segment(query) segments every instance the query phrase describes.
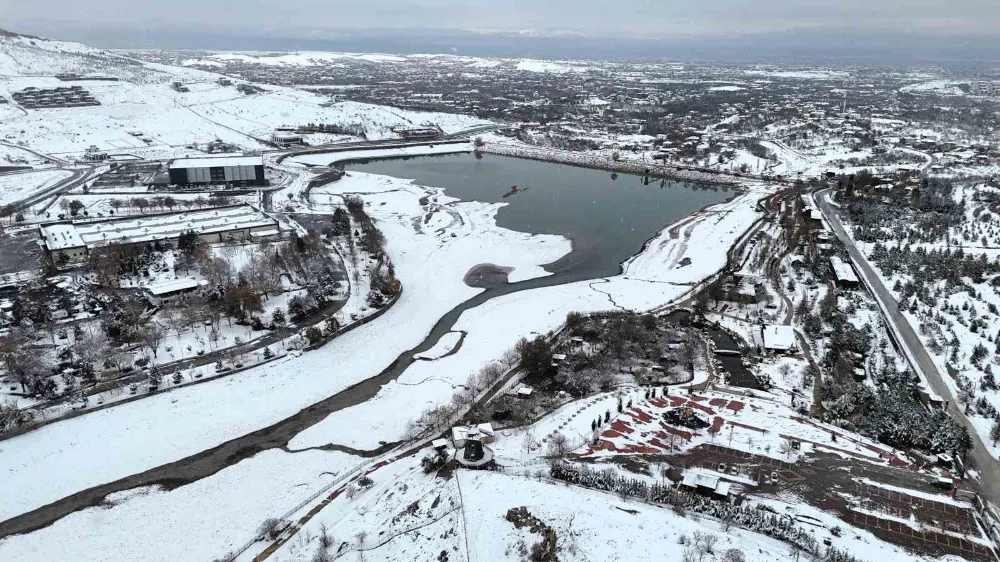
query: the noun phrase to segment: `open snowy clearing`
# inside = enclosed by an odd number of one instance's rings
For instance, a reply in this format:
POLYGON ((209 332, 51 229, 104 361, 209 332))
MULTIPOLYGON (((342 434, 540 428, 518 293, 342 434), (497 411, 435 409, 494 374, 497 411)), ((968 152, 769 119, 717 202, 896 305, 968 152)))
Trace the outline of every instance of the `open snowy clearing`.
POLYGON ((109 497, 104 505, 72 514, 43 529, 27 534, 0 539, 0 560, 44 560, 65 559, 69 552, 73 561, 143 560, 147 561, 212 560, 241 545, 252 537, 256 529, 266 518, 279 516, 363 460, 340 452, 310 451, 292 454, 279 451, 264 451, 209 478, 168 491, 155 487, 135 489, 109 497), (150 528, 166 531, 150 534, 150 528))
POLYGON ((0 206, 5 205, 21 200, 46 189, 71 176, 72 172, 65 170, 47 170, 33 172, 4 174, 0 175, 0 206))

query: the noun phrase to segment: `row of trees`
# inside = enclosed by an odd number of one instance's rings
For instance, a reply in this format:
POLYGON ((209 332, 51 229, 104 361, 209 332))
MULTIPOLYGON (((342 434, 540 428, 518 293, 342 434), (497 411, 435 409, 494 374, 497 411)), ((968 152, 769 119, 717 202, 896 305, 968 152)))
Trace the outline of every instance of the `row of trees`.
POLYGON ((821 560, 833 562, 859 562, 854 557, 831 548, 820 558, 819 545, 811 533, 800 528, 791 517, 778 515, 765 509, 716 500, 668 485, 620 476, 613 469, 595 470, 583 465, 562 461, 556 461, 550 464, 550 474, 553 478, 585 487, 614 493, 624 498, 632 497, 651 502, 670 505, 679 515, 691 511, 717 518, 726 532, 733 525, 777 539, 790 544, 795 552, 804 552, 821 560))

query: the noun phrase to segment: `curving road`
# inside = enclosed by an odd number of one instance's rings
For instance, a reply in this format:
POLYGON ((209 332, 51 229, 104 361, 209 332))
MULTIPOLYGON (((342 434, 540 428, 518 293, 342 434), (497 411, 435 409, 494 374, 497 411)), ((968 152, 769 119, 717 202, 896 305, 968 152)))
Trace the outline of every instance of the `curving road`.
POLYGON ((898 310, 898 303, 846 231, 834 209, 827 198, 830 188, 814 193, 813 198, 836 235, 845 245, 857 270, 879 304, 884 318, 901 346, 906 350, 905 356, 913 369, 921 374, 935 392, 947 401, 947 409, 952 418, 965 425, 972 437, 973 447, 970 452, 980 476, 980 495, 994 503, 1000 503, 1000 463, 993 457, 956 401, 942 375, 916 333, 907 320, 898 310))

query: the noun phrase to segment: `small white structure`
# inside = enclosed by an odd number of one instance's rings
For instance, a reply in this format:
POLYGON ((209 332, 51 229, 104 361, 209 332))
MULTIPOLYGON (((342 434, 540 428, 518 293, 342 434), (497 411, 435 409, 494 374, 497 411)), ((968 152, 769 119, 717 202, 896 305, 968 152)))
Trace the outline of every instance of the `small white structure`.
POLYGON ((696 472, 691 471, 687 471, 682 479, 681 486, 698 492, 710 494, 724 498, 728 498, 730 494, 732 484, 717 477, 696 472))
POLYGON ((477 441, 483 443, 490 443, 494 440, 495 432, 491 424, 487 422, 472 426, 457 426, 452 429, 452 441, 456 449, 464 447, 468 441, 477 441))
POLYGON ((780 353, 792 353, 798 351, 798 344, 793 327, 784 325, 775 325, 766 325, 762 327, 762 338, 764 350, 780 353))
POLYGON ((153 283, 144 288, 145 296, 152 306, 159 306, 163 304, 174 300, 184 294, 209 284, 206 280, 198 280, 187 278, 185 279, 178 279, 166 280, 153 283))
POLYGON ((285 148, 296 146, 300 146, 304 144, 304 139, 303 135, 292 132, 276 132, 271 135, 271 142, 280 147, 285 148))

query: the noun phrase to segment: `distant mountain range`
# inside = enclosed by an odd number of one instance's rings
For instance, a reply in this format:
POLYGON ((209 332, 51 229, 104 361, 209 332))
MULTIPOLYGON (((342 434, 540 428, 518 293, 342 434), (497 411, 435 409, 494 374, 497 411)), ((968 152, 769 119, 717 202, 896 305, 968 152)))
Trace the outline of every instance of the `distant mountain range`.
POLYGON ((136 29, 117 31, 87 27, 65 34, 65 38, 104 48, 141 49, 274 50, 307 50, 409 54, 420 53, 450 53, 477 56, 565 59, 682 60, 811 63, 922 64, 927 63, 988 65, 1000 62, 1000 33, 963 34, 944 32, 863 29, 801 28, 781 32, 731 35, 697 35, 655 38, 624 35, 587 36, 570 30, 483 31, 419 29, 374 29, 308 33, 309 37, 267 36, 192 29, 136 29))

